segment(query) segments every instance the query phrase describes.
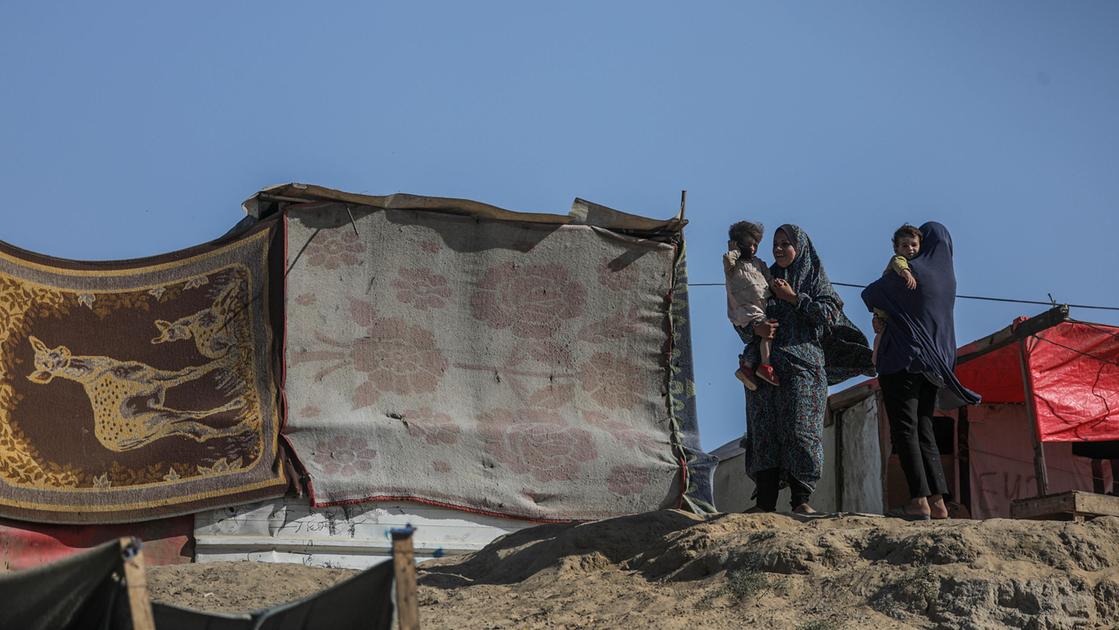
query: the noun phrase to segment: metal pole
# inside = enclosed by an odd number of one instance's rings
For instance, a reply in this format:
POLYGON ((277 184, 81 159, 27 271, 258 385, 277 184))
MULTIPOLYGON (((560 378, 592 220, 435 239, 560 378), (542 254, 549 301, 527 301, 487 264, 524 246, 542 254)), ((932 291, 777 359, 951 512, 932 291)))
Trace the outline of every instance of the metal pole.
POLYGON ((415 530, 410 525, 403 528, 392 529, 394 573, 396 595, 398 611, 398 624, 399 630, 419 630, 417 583, 416 570, 414 559, 412 535, 415 530))
POLYGON ((1034 441, 1034 456, 1035 473, 1039 498, 1048 494, 1048 486, 1047 469, 1043 446, 1040 436, 1040 428, 1037 423, 1036 412, 1036 403, 1028 361, 1026 343, 1026 339, 1020 339, 1019 344, 1019 360, 1024 390, 1025 406, 1032 429, 1034 441))

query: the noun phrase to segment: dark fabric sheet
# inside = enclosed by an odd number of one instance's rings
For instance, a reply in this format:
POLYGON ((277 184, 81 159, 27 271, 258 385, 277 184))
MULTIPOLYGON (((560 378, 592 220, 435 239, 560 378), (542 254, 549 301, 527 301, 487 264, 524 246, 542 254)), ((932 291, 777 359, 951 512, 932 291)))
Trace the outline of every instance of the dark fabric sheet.
POLYGON ((114 572, 121 568, 121 550, 118 541, 114 540, 86 552, 37 568, 0 575, 0 628, 16 630, 129 630, 132 626, 123 582, 114 578, 114 572))
POLYGON ((936 222, 928 222, 921 226, 922 238, 920 254, 908 263, 919 283, 915 290, 908 289, 898 274, 887 273, 864 289, 862 298, 868 309, 879 309, 887 313, 889 319, 879 345, 877 370, 881 374, 905 372, 925 374, 940 390, 937 405, 938 409, 951 409, 980 402, 980 396, 964 387, 955 375, 956 343, 954 328, 954 311, 956 280, 954 272, 952 239, 946 227, 936 222))
POLYGON ((1076 456, 1097 459, 1119 459, 1119 441, 1113 440, 1108 441, 1092 442, 1076 442, 1072 443, 1072 454, 1076 456))
POLYGON ((387 560, 349 579, 310 597, 280 606, 239 614, 209 613, 161 603, 153 603, 153 611, 157 629, 162 630, 308 630, 391 629, 393 613, 392 593, 393 577, 393 562, 387 560))

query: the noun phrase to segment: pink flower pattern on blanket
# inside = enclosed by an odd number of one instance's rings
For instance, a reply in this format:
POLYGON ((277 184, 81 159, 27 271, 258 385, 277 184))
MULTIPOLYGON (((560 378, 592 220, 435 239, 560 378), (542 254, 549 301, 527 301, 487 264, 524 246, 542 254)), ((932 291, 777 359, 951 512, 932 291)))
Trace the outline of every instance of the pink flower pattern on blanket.
POLYGON ((567 269, 557 264, 539 264, 521 265, 506 263, 489 268, 477 283, 477 291, 472 295, 470 307, 473 317, 499 329, 510 328, 514 335, 521 338, 549 338, 563 321, 575 318, 583 312, 585 300, 585 289, 580 283, 572 279, 567 269))
POLYGON ((607 477, 607 487, 611 492, 620 496, 628 496, 638 494, 651 482, 649 469, 629 464, 614 467, 607 477))
POLYGON ((590 432, 566 425, 561 415, 551 410, 535 409, 524 409, 516 411, 505 409, 496 409, 479 417, 479 434, 483 440, 485 448, 496 460, 506 465, 515 473, 530 475, 539 482, 566 481, 576 478, 581 464, 596 459, 597 455, 590 432))
POLYGON ((353 400, 355 409, 371 405, 385 392, 407 395, 434 392, 449 364, 436 345, 434 335, 429 331, 396 318, 385 318, 368 328, 368 335, 353 342, 351 353, 354 370, 367 374, 368 380, 355 389, 353 400))
POLYGON ((618 265, 612 261, 605 261, 598 266, 597 271, 598 278, 601 285, 617 291, 626 290, 636 285, 639 279, 636 271, 637 265, 629 264, 623 267, 618 265))
POLYGON ((404 411, 401 416, 409 436, 420 438, 429 444, 453 444, 457 442, 461 433, 461 429, 449 415, 433 411, 426 406, 415 410, 404 411))
POLYGON ((350 298, 351 319, 365 329, 365 334, 354 341, 346 342, 328 337, 318 331, 314 337, 328 347, 291 352, 288 365, 295 366, 311 362, 327 363, 312 378, 319 382, 332 373, 349 365, 355 372, 366 374, 366 380, 352 390, 352 408, 356 410, 372 405, 386 392, 403 395, 428 394, 435 391, 448 367, 448 361, 438 348, 432 332, 398 318, 380 318, 371 302, 350 298))
POLYGON ((426 269, 401 268, 398 272, 397 278, 393 280, 391 284, 396 290, 396 296, 399 302, 409 304, 418 309, 425 310, 432 308, 438 309, 446 306, 452 294, 447 278, 426 269))
POLYGON ((637 426, 623 421, 611 418, 603 414, 592 411, 582 411, 581 416, 587 424, 607 432, 614 439, 627 449, 642 451, 653 457, 660 457, 664 454, 669 452, 670 446, 666 443, 659 441, 655 435, 647 430, 643 430, 637 426))
POLYGON ((366 248, 357 235, 343 230, 321 230, 314 235, 307 247, 306 254, 310 265, 332 270, 345 266, 354 266, 359 265, 362 259, 360 255, 365 252, 366 248))
POLYGON ((372 472, 372 461, 377 455, 376 451, 370 448, 368 443, 364 438, 339 435, 328 440, 317 442, 315 449, 315 457, 314 461, 319 462, 324 473, 332 476, 351 477, 372 472))
POLYGON ((581 368, 580 379, 583 389, 590 393, 591 398, 607 409, 627 409, 635 407, 641 403, 642 382, 639 368, 609 353, 597 352, 581 368))

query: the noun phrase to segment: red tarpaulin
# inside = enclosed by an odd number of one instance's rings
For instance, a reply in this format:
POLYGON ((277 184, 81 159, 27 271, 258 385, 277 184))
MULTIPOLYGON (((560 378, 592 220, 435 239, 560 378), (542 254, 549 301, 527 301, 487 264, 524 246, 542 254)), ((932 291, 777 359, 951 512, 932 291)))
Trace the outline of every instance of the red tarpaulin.
POLYGON ((188 563, 192 561, 194 516, 188 515, 133 524, 68 526, 64 525, 38 524, 0 519, 0 566, 12 570, 20 570, 39 566, 94 547, 104 542, 132 535, 142 540, 146 565, 158 565, 188 563))
MULTIPOLYGON (((1024 344, 1028 373, 1033 390, 1033 403, 1041 440, 1047 442, 1069 442, 1119 440, 1119 328, 1097 324, 1064 321, 958 365, 957 374, 963 384, 981 394, 985 403, 1025 403, 1020 356, 1024 344)), ((1018 320, 1016 327, 1029 320, 1018 320)))

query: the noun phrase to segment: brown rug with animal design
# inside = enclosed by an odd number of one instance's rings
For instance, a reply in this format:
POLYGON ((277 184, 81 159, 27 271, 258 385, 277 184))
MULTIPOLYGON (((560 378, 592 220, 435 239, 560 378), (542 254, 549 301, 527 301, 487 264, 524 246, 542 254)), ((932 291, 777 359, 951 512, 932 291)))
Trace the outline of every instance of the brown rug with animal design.
POLYGON ((267 220, 234 237, 163 256, 119 262, 77 262, 47 258, 0 242, 0 516, 56 523, 107 523, 151 519, 283 494, 287 484, 278 452, 277 366, 272 330, 274 287, 270 287, 269 258, 278 223, 267 220))

